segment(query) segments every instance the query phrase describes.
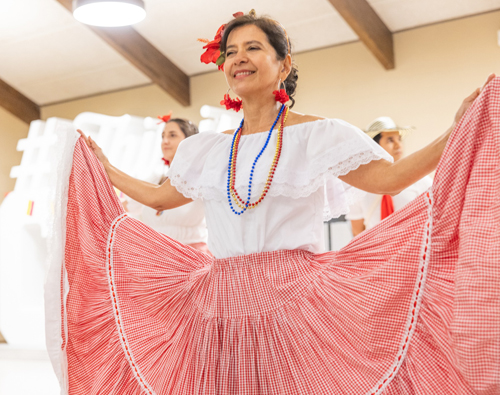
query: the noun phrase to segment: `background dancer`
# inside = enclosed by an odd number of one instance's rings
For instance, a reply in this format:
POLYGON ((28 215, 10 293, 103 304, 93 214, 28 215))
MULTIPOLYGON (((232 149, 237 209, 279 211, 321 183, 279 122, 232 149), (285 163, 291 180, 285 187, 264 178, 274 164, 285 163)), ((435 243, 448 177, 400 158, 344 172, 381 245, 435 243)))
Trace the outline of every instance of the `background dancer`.
MULTIPOLYGON (((194 200, 193 202, 177 208, 169 210, 155 210, 127 197, 123 203, 126 210, 133 217, 138 219, 154 229, 180 242, 191 246, 201 251, 208 253, 207 240, 207 232, 203 204, 200 199, 194 200)), ((185 139, 198 133, 198 127, 193 123, 185 119, 177 118, 171 118, 171 115, 166 115, 160 118, 165 124, 162 134, 162 140, 161 145, 163 156, 161 159, 163 163, 161 174, 153 174, 145 180, 155 184, 161 185, 167 178, 166 174, 174 158, 179 144, 185 139)))
POLYGON ((228 394, 367 394, 494 393, 500 388, 500 329, 499 321, 500 181, 500 78, 492 81, 477 100, 479 88, 464 100, 450 129, 432 144, 396 162, 364 133, 346 122, 290 112, 285 104, 295 91, 298 73, 291 60, 289 39, 280 23, 251 15, 236 15, 205 49, 217 48, 211 58, 223 65, 226 81, 239 99, 223 98, 225 106, 246 111, 239 130, 225 134, 202 133, 181 143, 165 183, 160 186, 138 181, 115 169, 89 137, 76 142, 68 191, 65 256, 62 282, 62 349, 66 358, 69 393, 228 394), (326 202, 331 212, 346 212, 349 192, 339 180, 373 193, 396 194, 435 169, 444 150, 432 189, 339 251, 323 253, 322 214, 326 202), (125 214, 109 181, 133 198, 156 209, 174 208, 203 196, 213 258, 154 231, 125 214))
MULTIPOLYGON (((361 200, 350 206, 350 210, 346 217, 351 223, 353 236, 356 236, 363 231, 371 228, 375 226, 381 221, 416 198, 428 189, 432 184, 432 180, 428 175, 421 179, 395 196, 387 195, 366 194, 361 200)), ((409 132, 413 131, 413 127, 399 127, 390 117, 379 117, 369 124, 364 132, 389 153, 393 158, 395 162, 403 157, 404 145, 403 139, 409 132)))

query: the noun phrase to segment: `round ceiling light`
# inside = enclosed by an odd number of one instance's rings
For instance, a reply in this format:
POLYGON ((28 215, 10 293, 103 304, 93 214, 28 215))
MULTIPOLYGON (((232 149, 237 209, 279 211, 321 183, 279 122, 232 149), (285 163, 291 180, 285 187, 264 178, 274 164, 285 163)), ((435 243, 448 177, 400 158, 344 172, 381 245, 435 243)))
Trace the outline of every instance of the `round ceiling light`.
POLYGON ((73 0, 73 16, 79 21, 85 24, 96 26, 109 27, 113 27, 131 25, 139 22, 144 19, 146 15, 144 1, 142 0, 73 0))

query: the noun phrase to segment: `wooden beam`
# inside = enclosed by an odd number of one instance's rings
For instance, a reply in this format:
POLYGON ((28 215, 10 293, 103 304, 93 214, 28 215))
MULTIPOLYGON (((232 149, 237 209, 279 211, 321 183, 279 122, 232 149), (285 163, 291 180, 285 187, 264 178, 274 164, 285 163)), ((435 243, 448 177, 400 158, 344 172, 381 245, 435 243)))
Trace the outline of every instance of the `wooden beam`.
POLYGON ((368 48, 382 64, 387 70, 395 68, 394 54, 392 33, 390 31, 366 0, 329 0, 330 2, 368 48))
POLYGON ((40 107, 18 91, 9 85, 4 81, 0 79, 0 106, 5 108, 8 111, 23 121, 29 124, 30 122, 41 118, 40 111, 40 107))
MULTIPOLYGON (((188 76, 134 29, 128 26, 124 27, 104 28, 87 26, 92 30, 113 48, 160 87, 184 106, 190 105, 190 80, 188 76)), ((71 12, 72 12, 72 0, 56 0, 71 12)))
POLYGON ((183 105, 186 106, 190 105, 190 80, 188 76, 143 37, 131 27, 107 28, 92 28, 96 33, 119 53, 151 79, 155 83, 183 105))

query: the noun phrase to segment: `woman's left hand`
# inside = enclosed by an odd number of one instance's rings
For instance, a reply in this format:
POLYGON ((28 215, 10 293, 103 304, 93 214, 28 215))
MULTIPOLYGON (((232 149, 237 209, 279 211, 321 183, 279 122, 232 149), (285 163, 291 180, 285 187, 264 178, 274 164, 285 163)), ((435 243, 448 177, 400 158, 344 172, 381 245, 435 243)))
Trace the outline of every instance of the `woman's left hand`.
POLYGON ((102 150, 97 144, 90 136, 86 136, 84 132, 82 130, 78 129, 77 130, 77 131, 82 137, 87 145, 93 152, 96 156, 99 161, 103 164, 105 168, 109 163, 108 159, 107 158, 104 154, 102 150))
POLYGON ((488 76, 486 81, 481 88, 478 88, 473 91, 469 96, 465 98, 457 112, 454 119, 454 125, 458 124, 460 120, 470 106, 474 101, 480 94, 490 81, 492 80, 497 76, 493 73, 488 76))

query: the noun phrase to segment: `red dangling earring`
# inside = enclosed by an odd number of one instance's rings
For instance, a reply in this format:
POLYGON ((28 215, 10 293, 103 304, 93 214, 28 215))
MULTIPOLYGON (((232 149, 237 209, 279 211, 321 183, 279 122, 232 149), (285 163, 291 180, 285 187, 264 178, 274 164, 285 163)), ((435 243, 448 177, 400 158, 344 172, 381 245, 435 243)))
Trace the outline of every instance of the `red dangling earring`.
POLYGON ((227 108, 225 109, 228 110, 232 109, 237 112, 242 108, 242 100, 238 99, 231 99, 229 95, 229 90, 231 89, 228 89, 227 93, 224 95, 224 99, 219 103, 227 108))
MULTIPOLYGON (((284 104, 290 100, 290 99, 287 93, 286 94, 285 84, 283 83, 284 88, 279 89, 279 91, 277 90, 273 91, 274 96, 275 94, 275 99, 276 101, 281 103, 284 104)), ((281 80, 279 82, 279 88, 282 85, 281 80)))

